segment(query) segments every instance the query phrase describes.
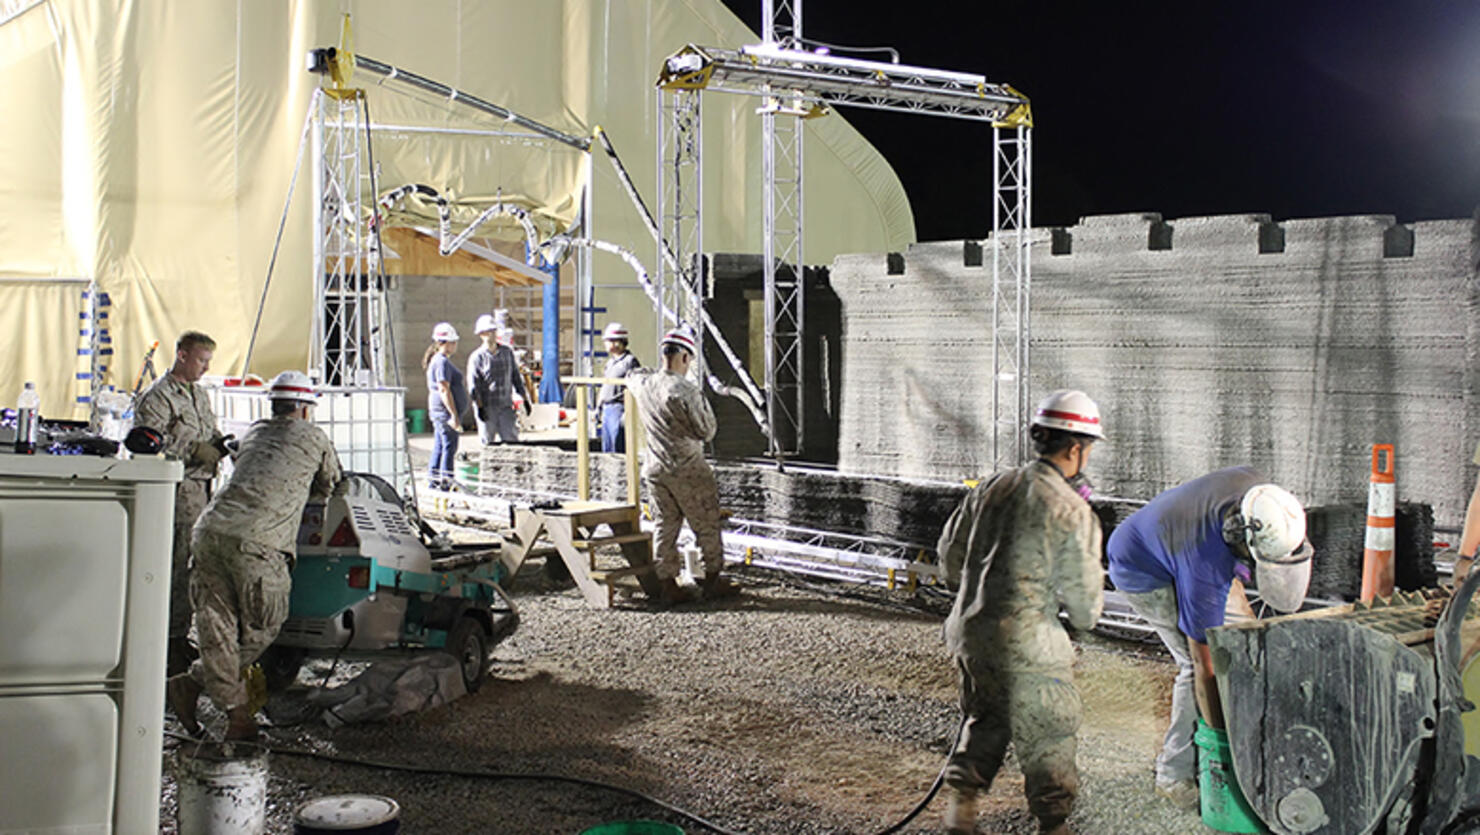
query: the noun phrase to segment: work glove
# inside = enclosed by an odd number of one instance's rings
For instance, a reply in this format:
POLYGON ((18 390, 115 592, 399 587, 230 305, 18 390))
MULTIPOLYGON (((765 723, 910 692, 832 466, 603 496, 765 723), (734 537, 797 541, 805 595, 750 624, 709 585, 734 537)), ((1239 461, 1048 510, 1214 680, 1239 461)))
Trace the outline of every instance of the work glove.
POLYGON ((192 447, 188 462, 189 466, 200 466, 214 469, 222 457, 222 451, 217 446, 215 440, 203 440, 195 443, 192 447))

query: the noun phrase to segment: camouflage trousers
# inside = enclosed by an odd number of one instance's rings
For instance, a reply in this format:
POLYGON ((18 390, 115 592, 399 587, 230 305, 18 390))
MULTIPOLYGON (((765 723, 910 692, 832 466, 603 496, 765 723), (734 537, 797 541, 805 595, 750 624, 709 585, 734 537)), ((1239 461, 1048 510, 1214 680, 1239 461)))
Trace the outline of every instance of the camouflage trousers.
POLYGON ((997 669, 987 664, 958 661, 962 710, 965 718, 961 738, 947 765, 946 782, 956 788, 986 791, 1000 768, 1011 741, 1025 779, 1025 792, 1031 813, 1040 820, 1056 824, 1068 817, 1078 790, 1075 734, 1081 721, 1082 703, 1068 667, 1030 672, 997 669))
POLYGON ((192 529, 210 499, 209 481, 199 479, 185 478, 176 487, 174 516, 169 621, 169 638, 186 638, 191 625, 191 604, 189 580, 192 529))
POLYGON ((655 575, 661 580, 673 579, 680 573, 682 559, 677 547, 677 540, 685 520, 693 532, 703 560, 706 576, 716 575, 723 567, 720 512, 717 483, 709 465, 702 459, 671 471, 645 472, 644 478, 655 525, 654 547, 655 575))
POLYGON ((209 531, 197 531, 192 543, 194 557, 190 586, 200 657, 190 667, 190 675, 224 711, 247 704, 247 693, 241 670, 254 662, 276 638, 288 614, 291 579, 288 561, 283 553, 252 542, 209 531))

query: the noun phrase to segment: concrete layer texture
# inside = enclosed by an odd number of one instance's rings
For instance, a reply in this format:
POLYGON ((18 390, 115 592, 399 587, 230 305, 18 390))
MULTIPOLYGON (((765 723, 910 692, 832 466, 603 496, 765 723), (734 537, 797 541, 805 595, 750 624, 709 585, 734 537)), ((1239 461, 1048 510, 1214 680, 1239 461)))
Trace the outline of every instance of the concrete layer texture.
MULTIPOLYGON (((929 560, 942 528, 967 491, 964 485, 886 478, 850 476, 832 472, 726 463, 714 465, 722 506, 738 519, 808 530, 818 530, 878 538, 921 548, 929 560)), ((1360 590, 1366 510, 1363 502, 1308 508, 1310 538, 1316 553, 1309 595, 1327 599, 1355 599, 1360 590)), ((576 493, 577 454, 552 448, 500 444, 467 454, 479 460, 481 481, 506 489, 563 496, 576 493)), ((1433 554, 1433 516, 1430 506, 1402 501, 1397 507, 1395 563, 1397 587, 1405 589, 1428 587, 1437 583, 1433 554)), ((591 457, 591 497, 598 500, 625 501, 626 489, 623 457, 595 453, 591 457)), ((1117 524, 1134 512, 1141 504, 1115 500, 1096 499, 1092 502, 1106 539, 1117 524)))
MULTIPOLYGON (((1102 493, 1143 499, 1216 468, 1248 462, 1293 491, 1308 505, 1359 502, 1366 494, 1372 443, 1395 443, 1399 497, 1432 504, 1437 525, 1458 526, 1474 475, 1469 463, 1480 429, 1475 373, 1480 354, 1476 309, 1476 222, 1450 219, 1399 226, 1387 215, 1273 222, 1264 214, 1170 220, 1148 213, 1085 218, 1075 228, 1032 230, 1032 401, 1058 388, 1082 388, 1100 403, 1110 440, 1097 449, 1089 470, 1102 493)), ((976 258, 974 242, 915 244, 901 258, 882 254, 840 256, 831 269, 831 284, 841 304, 842 348, 838 465, 843 472, 947 480, 980 475, 991 470, 991 257, 976 258)))

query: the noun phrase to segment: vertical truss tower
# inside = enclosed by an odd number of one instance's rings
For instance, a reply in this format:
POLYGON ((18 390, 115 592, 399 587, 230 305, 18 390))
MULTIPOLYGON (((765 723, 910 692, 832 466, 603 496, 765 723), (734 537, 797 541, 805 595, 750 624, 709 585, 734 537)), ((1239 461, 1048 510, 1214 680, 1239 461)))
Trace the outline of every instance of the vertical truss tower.
POLYGON ((312 325, 310 368, 324 385, 367 387, 385 386, 387 375, 383 334, 385 303, 378 272, 370 256, 372 206, 365 203, 368 194, 373 202, 374 188, 368 138, 368 117, 364 90, 318 88, 313 95, 311 136, 314 209, 315 316, 312 325))
MULTIPOLYGON (((772 431, 768 440, 770 453, 777 458, 800 453, 804 439, 804 398, 803 375, 804 350, 803 173, 803 118, 812 112, 801 100, 791 100, 789 91, 767 81, 762 106, 763 179, 762 190, 763 219, 764 321, 764 349, 767 415, 772 431)), ((801 0, 763 0, 763 44, 775 48, 801 49, 801 0)))
POLYGON ((659 107, 657 131, 658 173, 657 221, 661 230, 660 251, 665 240, 674 257, 672 261, 660 256, 657 260, 657 287, 659 298, 657 335, 660 340, 668 328, 661 313, 665 309, 676 311, 683 322, 695 330, 697 355, 691 373, 699 380, 704 379, 702 305, 706 294, 701 217, 703 190, 700 151, 702 144, 701 98, 698 89, 675 88, 670 90, 659 90, 659 107))
POLYGON ((996 186, 993 203, 993 227, 991 238, 993 297, 992 365, 993 369, 993 469, 1001 469, 1025 461, 1028 451, 1023 427, 1030 408, 1031 271, 1029 231, 1031 227, 1031 129, 1025 125, 995 127, 993 169, 996 186))

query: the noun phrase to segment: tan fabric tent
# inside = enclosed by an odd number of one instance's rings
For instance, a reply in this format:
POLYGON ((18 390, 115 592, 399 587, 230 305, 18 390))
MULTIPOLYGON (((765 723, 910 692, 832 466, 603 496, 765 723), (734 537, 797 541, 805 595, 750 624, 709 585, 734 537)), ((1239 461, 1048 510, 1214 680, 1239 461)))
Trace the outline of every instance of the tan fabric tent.
MULTIPOLYGON (((355 51, 461 89, 578 136, 603 125, 650 203, 655 189, 654 81, 661 59, 688 43, 739 45, 757 40, 718 0, 350 0, 338 3, 301 0, 0 0, 0 240, 0 323, 11 347, 0 361, 0 405, 13 403, 23 380, 37 380, 46 414, 65 414, 77 393, 78 314, 86 280, 95 278, 112 299, 109 328, 115 350, 107 382, 130 385, 149 343, 159 339, 165 365, 178 331, 204 329, 220 342, 213 373, 240 372, 316 77, 303 70, 307 50, 339 42, 342 13, 352 14, 355 51)), ((552 229, 576 215, 584 178, 582 154, 549 141, 408 133, 376 134, 381 189, 423 182, 466 203, 501 195, 523 201, 552 229)), ((898 249, 914 238, 907 197, 887 162, 836 114, 807 124, 807 262, 825 262, 838 252, 898 249)), ((712 94, 705 97, 706 250, 760 251, 759 124, 753 99, 712 94)), ((306 163, 287 226, 251 370, 263 374, 306 365, 311 298, 311 234, 306 163)), ((362 72, 351 83, 369 89, 371 116, 378 123, 498 130, 506 125, 362 72)), ((595 161, 596 235, 634 249, 651 269, 655 250, 604 159, 595 161)), ((632 281, 625 266, 597 261, 597 280, 632 281)))

